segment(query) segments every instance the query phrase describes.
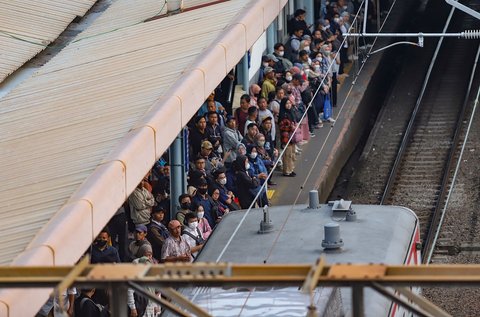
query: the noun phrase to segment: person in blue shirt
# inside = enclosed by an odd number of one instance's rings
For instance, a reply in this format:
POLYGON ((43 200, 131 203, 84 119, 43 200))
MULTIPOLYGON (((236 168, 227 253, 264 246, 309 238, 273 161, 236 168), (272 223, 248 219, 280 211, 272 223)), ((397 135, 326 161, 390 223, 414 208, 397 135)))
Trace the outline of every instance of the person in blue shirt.
POLYGON ((119 256, 118 250, 113 246, 109 245, 110 241, 110 234, 108 228, 104 228, 97 237, 93 243, 91 249, 91 264, 100 263, 121 263, 119 256))
POLYGON ((218 112, 222 112, 225 110, 221 103, 217 101, 214 100, 215 96, 215 91, 213 91, 205 101, 200 108, 197 114, 197 116, 204 116, 208 111, 208 102, 210 101, 214 101, 215 103, 217 113, 218 112))
POLYGON ((254 191, 255 196, 260 190, 262 191, 259 197, 258 203, 260 207, 268 205, 268 199, 266 193, 266 188, 261 189, 261 187, 267 179, 268 175, 268 171, 262 159, 258 154, 257 150, 257 146, 249 144, 247 147, 247 154, 249 165, 248 173, 252 176, 256 177, 260 180, 260 184, 254 191))
POLYGON ((216 213, 213 209, 214 205, 212 200, 208 193, 208 184, 206 179, 200 178, 197 184, 197 189, 196 193, 193 197, 192 203, 195 205, 203 205, 205 213, 204 216, 207 221, 212 229, 215 227, 217 218, 216 213))

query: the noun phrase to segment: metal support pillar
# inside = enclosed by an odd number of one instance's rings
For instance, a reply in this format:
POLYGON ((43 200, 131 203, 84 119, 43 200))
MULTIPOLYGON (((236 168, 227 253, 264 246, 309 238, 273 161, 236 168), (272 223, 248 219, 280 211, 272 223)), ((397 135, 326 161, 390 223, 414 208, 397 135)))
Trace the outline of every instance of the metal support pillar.
POLYGON ((313 25, 314 23, 314 0, 304 0, 305 7, 306 13, 306 17, 305 19, 308 26, 313 25))
POLYGON ((379 32, 381 25, 381 15, 380 4, 380 0, 376 0, 376 12, 377 20, 376 18, 377 26, 377 32, 379 32))
POLYGON ((170 155, 171 173, 170 194, 171 200, 170 215, 170 219, 174 219, 176 213, 178 209, 178 197, 186 191, 185 180, 184 162, 183 147, 183 130, 177 136, 173 142, 170 147, 170 155))
POLYGON ((123 283, 110 283, 110 303, 112 312, 112 316, 121 317, 128 317, 127 310, 127 293, 128 287, 123 283))
POLYGON ((325 19, 326 15, 326 0, 321 0, 320 7, 319 18, 321 19, 325 19))
POLYGON ((274 28, 273 35, 273 40, 274 44, 280 41, 278 39, 279 27, 279 23, 278 25, 279 16, 283 13, 281 12, 280 11, 280 15, 276 17, 272 23, 272 24, 274 28))
POLYGON ((295 8, 298 9, 305 9, 305 0, 295 0, 295 8))
POLYGON ((284 23, 286 12, 285 14, 286 8, 287 7, 284 7, 277 18, 277 27, 276 42, 283 42, 284 32, 285 26, 286 24, 284 23))
POLYGON ((268 27, 266 31, 267 43, 267 53, 272 53, 274 49, 275 41, 275 24, 272 22, 268 27))
POLYGON ((353 317, 364 317, 364 293, 363 286, 361 286, 355 285, 357 286, 352 286, 352 307, 353 317))
POLYGON ((369 1, 365 1, 364 15, 363 20, 363 27, 362 29, 364 35, 366 32, 367 23, 368 11, 368 5, 369 1))
POLYGON ((248 56, 248 52, 243 56, 242 63, 242 82, 243 88, 248 94, 249 88, 249 77, 248 56))
POLYGON ((294 1, 297 1, 295 0, 289 0, 288 3, 288 8, 287 15, 293 15, 293 14, 295 10, 295 6, 294 1))

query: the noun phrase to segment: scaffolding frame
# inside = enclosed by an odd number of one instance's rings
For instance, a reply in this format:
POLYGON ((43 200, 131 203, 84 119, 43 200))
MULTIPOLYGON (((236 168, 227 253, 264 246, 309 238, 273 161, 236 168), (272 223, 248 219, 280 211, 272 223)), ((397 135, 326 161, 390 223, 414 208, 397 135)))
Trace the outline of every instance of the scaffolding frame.
POLYGON ((204 309, 194 304, 173 288, 192 286, 214 287, 219 286, 291 286, 302 287, 302 292, 311 293, 317 287, 350 287, 352 291, 353 316, 358 317, 364 316, 363 292, 365 287, 370 287, 384 296, 420 316, 451 316, 413 291, 408 287, 421 286, 478 286, 480 282, 480 265, 433 265, 399 266, 380 264, 339 264, 329 265, 321 258, 314 265, 296 264, 239 264, 227 263, 151 264, 142 265, 130 264, 104 264, 90 265, 87 258, 75 266, 51 267, 0 267, 0 288, 37 288, 52 287, 59 294, 72 285, 81 288, 103 288, 111 290, 111 305, 114 316, 123 317, 127 314, 125 304, 128 288, 132 288, 180 316, 211 316, 204 309), (143 288, 148 286, 159 288, 162 294, 172 301, 155 296, 143 288))

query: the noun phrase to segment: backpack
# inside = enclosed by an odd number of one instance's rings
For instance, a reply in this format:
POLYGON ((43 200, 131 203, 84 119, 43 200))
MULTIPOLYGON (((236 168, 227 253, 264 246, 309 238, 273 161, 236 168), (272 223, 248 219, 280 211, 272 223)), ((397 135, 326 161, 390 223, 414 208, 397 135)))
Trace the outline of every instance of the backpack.
MULTIPOLYGON (((143 316, 145 313, 146 309, 148 305, 148 299, 145 297, 137 294, 137 292, 134 292, 134 297, 135 305, 137 313, 137 316, 143 316)), ((128 316, 132 315, 131 314, 131 311, 129 307, 128 309, 128 316)))
POLYGON ((187 235, 193 239, 195 240, 197 246, 205 243, 205 239, 202 238, 200 231, 197 227, 196 230, 198 234, 198 236, 195 236, 189 232, 185 230, 182 232, 187 235))
POLYGON ((311 102, 313 94, 312 95, 312 90, 310 86, 308 86, 302 93, 301 91, 301 96, 303 104, 306 106, 311 102))
POLYGON ((284 53, 284 57, 292 61, 296 60, 298 52, 293 49, 291 45, 292 40, 294 40, 294 38, 290 37, 285 44, 284 47, 285 52, 284 53))

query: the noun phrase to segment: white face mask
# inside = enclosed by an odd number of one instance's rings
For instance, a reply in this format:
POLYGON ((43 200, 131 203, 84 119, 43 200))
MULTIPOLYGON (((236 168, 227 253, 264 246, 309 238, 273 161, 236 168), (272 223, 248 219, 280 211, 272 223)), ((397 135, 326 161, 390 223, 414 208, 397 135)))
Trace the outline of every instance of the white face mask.
POLYGON ((310 71, 310 69, 305 69, 305 72, 307 76, 308 76, 308 75, 310 71))
POLYGON ((317 60, 321 63, 323 59, 324 58, 320 56, 316 58, 318 59, 317 60))
POLYGON ((258 141, 258 145, 260 146, 264 146, 265 145, 265 141, 258 141))
POLYGON ((286 81, 290 82, 292 80, 292 76, 286 76, 285 80, 286 78, 286 81))
POLYGON ((219 184, 224 185, 227 183, 227 179, 225 178, 219 180, 219 184))
POLYGON ((204 212, 203 211, 201 212, 197 212, 197 216, 200 220, 201 219, 204 217, 204 212))
POLYGON ((198 226, 198 221, 194 221, 194 222, 188 224, 188 227, 193 230, 197 228, 198 226))
POLYGON ((311 65, 312 61, 310 57, 308 59, 308 64, 311 65))
POLYGON ((304 50, 308 53, 310 53, 310 48, 308 47, 304 47, 304 50))
POLYGON ((278 54, 278 56, 283 57, 284 55, 284 51, 279 51, 278 54))
POLYGON ((340 19, 338 18, 334 18, 334 21, 337 23, 341 22, 340 21, 340 19))
POLYGON ((246 165, 246 170, 250 169, 250 165, 248 162, 246 165))
POLYGON ((257 157, 257 153, 255 152, 250 154, 250 158, 255 159, 257 157))
POLYGON ((263 63, 263 65, 264 67, 268 67, 269 65, 269 63, 263 63))
POLYGON ((317 73, 320 69, 320 65, 315 65, 314 68, 317 73))

